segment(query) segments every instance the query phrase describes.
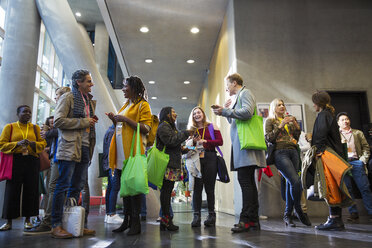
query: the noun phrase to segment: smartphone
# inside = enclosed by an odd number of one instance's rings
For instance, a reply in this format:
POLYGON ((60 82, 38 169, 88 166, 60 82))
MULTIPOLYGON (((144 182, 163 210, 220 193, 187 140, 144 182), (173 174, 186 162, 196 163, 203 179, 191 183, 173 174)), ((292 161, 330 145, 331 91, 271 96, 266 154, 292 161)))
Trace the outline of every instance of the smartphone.
POLYGON ((195 137, 195 138, 199 136, 199 134, 198 133, 194 133, 193 137, 195 137))
POLYGON ((98 118, 95 114, 92 118, 96 120, 97 122, 99 118, 98 118))
POLYGON ((213 109, 216 109, 220 107, 217 105, 211 105, 212 110, 213 109))

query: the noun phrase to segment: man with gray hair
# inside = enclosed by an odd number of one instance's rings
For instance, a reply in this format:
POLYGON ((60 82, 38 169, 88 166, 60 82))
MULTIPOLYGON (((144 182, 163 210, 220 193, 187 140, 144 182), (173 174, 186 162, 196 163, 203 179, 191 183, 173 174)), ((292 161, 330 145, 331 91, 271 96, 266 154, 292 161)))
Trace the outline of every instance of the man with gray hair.
MULTIPOLYGON (((91 89, 93 83, 89 71, 83 70, 76 70, 72 76, 72 92, 65 93, 60 99, 56 108, 55 113, 54 125, 58 130, 59 135, 58 146, 56 156, 58 160, 59 172, 60 173, 55 190, 54 194, 52 210, 52 237, 57 238, 72 238, 72 234, 62 228, 62 222, 63 208, 66 192, 68 197, 75 198, 78 203, 80 192, 83 188, 87 180, 88 166, 92 157, 95 143, 95 125, 98 119, 94 114, 96 102, 92 100, 91 89)), ((94 235, 96 231, 84 228, 84 235, 94 235)))

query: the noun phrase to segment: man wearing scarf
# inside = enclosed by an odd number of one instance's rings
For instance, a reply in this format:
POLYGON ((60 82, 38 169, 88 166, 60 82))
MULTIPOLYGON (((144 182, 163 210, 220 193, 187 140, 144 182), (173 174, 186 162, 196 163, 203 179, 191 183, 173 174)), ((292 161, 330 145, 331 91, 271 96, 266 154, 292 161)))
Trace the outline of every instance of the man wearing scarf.
MULTIPOLYGON (((63 209, 66 193, 68 198, 75 198, 78 203, 80 192, 83 188, 87 180, 88 167, 91 160, 95 143, 95 125, 98 119, 94 113, 96 103, 92 100, 91 89, 93 83, 89 71, 83 70, 76 70, 72 76, 72 92, 65 93, 60 99, 55 110, 55 120, 54 125, 58 130, 59 137, 56 156, 58 160, 59 172, 60 173, 54 194, 52 209, 52 237, 57 238, 72 238, 72 234, 62 228, 62 223, 63 209)), ((96 231, 84 228, 84 235, 94 235, 96 231)))

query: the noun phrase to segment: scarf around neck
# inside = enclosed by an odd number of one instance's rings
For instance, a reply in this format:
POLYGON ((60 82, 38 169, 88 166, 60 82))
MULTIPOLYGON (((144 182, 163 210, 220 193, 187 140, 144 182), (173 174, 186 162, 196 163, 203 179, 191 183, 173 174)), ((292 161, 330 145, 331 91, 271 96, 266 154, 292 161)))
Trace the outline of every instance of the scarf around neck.
POLYGON ((85 108, 85 104, 86 103, 87 106, 89 106, 90 114, 89 112, 90 117, 94 116, 92 107, 90 103, 90 100, 87 94, 85 94, 83 95, 78 89, 74 88, 73 87, 72 91, 74 98, 74 108, 73 110, 74 118, 83 118, 87 117, 86 115, 85 108), (84 96, 85 102, 85 103, 84 103, 83 97, 81 96, 84 96))

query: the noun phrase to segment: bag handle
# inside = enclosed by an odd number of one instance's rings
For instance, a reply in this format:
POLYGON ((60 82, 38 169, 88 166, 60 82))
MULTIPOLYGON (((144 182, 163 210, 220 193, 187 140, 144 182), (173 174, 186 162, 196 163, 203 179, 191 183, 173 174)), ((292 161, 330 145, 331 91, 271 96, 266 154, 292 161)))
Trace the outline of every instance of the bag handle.
MULTIPOLYGON (((211 122, 208 126, 208 130, 213 141, 214 140, 215 140, 214 132, 214 128, 212 123, 211 122)), ((221 156, 222 158, 223 156, 223 154, 220 148, 219 147, 218 145, 216 148, 220 154, 221 156)))
MULTIPOLYGON (((153 145, 156 149, 156 137, 153 145)), ((166 146, 164 145, 162 152, 165 152, 166 146)))
MULTIPOLYGON (((240 99, 240 95, 239 93, 237 102, 239 103, 240 107, 241 108, 242 108, 242 104, 240 99)), ((257 109, 256 111, 257 106, 256 104, 256 108, 255 106, 253 115, 257 115, 257 109)))
POLYGON ((136 139, 136 155, 141 155, 140 148, 141 150, 140 143, 140 123, 137 123, 137 129, 138 130, 134 131, 132 141, 130 153, 130 156, 133 157, 133 153, 135 142, 136 139))
POLYGON ((73 207, 78 205, 75 198, 73 197, 69 197, 66 202, 66 206, 73 207))

